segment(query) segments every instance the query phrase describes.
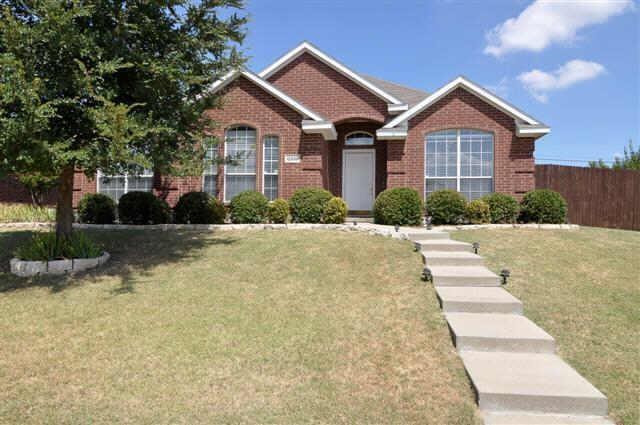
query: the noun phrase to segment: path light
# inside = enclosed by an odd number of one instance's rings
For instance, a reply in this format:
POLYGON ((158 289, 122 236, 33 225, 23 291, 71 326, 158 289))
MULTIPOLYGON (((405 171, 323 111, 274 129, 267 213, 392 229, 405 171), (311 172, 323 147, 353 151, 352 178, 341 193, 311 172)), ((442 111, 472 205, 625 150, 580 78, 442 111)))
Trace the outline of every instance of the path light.
POLYGON ((399 230, 400 226, 397 224, 395 224, 394 229, 395 227, 395 232, 399 232, 399 230))
POLYGON ((422 251, 421 250, 422 246, 420 242, 415 242, 414 244, 414 248, 416 252, 422 251))
POLYGON ((357 226, 357 222, 355 219, 353 222, 354 227, 355 226, 357 226))
POLYGON ((426 216, 425 219, 425 225, 427 230, 431 230, 432 228, 432 216, 426 216))
POLYGON ((510 271, 507 269, 502 269, 500 273, 500 275, 502 278, 502 285, 506 285, 507 284, 507 280, 510 276, 510 271))
POLYGON ((427 267, 426 266, 423 270, 423 274, 422 276, 424 281, 431 282, 433 281, 433 276, 431 270, 427 267))
POLYGON ((473 242, 472 246, 475 254, 478 254, 479 250, 479 246, 480 246, 479 242, 473 242))

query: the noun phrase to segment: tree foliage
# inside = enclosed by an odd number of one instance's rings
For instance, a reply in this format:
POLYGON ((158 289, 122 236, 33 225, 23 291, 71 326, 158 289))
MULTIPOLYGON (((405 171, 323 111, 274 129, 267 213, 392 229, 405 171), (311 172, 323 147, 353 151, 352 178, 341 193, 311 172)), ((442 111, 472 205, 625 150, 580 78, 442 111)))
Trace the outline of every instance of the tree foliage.
POLYGON ((640 171, 640 148, 635 149, 633 143, 630 139, 628 146, 624 148, 624 157, 615 157, 613 164, 610 166, 608 165, 601 159, 597 161, 590 161, 589 166, 593 168, 600 168, 623 169, 636 170, 640 171))
POLYGON ((119 0, 0 0, 0 174, 37 174, 59 180, 58 233, 69 234, 71 227, 71 209, 73 170, 80 169, 91 177, 100 169, 106 173, 134 173, 144 167, 164 173, 180 174, 201 171, 206 146, 217 142, 206 135, 205 127, 213 125, 202 113, 216 104, 216 98, 206 95, 207 88, 217 79, 244 61, 237 48, 243 40, 246 18, 237 14, 243 6, 242 0, 174 0, 134 2, 119 0))

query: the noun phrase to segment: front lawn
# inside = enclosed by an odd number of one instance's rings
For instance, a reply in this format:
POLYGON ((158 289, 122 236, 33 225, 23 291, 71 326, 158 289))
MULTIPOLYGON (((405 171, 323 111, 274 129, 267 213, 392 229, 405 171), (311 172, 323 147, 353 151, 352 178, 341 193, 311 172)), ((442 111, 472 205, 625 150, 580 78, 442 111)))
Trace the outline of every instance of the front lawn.
POLYGON ((114 257, 106 267, 74 278, 19 279, 7 273, 9 256, 18 242, 29 237, 29 232, 5 231, 0 232, 0 386, 0 423, 190 424, 201 423, 398 423, 477 424, 476 409, 472 393, 431 287, 420 281, 421 260, 409 243, 361 234, 321 231, 265 231, 225 233, 140 231, 91 232, 114 257))
POLYGON ((480 254, 486 258, 488 267, 497 272, 506 267, 511 270, 511 277, 506 288, 524 303, 525 314, 556 338, 560 355, 596 386, 608 396, 611 415, 619 424, 640 424, 640 232, 587 228, 576 231, 526 230, 522 229, 463 231, 452 233, 453 238, 469 242, 480 241, 480 254))

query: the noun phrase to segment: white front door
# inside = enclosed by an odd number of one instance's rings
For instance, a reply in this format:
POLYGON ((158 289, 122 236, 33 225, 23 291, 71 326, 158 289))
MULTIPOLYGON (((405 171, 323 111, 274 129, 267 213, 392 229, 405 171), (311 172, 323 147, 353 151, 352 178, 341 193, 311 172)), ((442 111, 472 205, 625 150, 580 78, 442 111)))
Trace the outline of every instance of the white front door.
POLYGON ((345 149, 343 152, 343 160, 342 187, 343 197, 350 211, 372 211, 375 193, 375 150, 365 149, 345 149))

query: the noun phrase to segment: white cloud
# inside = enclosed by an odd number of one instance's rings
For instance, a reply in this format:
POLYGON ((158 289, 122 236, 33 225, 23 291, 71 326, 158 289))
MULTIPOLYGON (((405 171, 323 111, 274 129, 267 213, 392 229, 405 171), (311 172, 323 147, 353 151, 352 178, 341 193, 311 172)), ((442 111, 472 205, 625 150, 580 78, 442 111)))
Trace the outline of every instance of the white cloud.
POLYGON ((487 35, 487 45, 484 49, 484 53, 499 57, 507 53, 520 50, 535 51, 541 51, 553 43, 570 42, 575 39, 578 31, 585 27, 607 21, 611 17, 635 8, 632 0, 536 0, 515 18, 511 18, 493 28, 487 35))
POLYGON ((520 74, 517 78, 536 99, 542 102, 547 102, 549 92, 569 87, 580 82, 593 79, 606 72, 605 67, 598 63, 576 59, 568 62, 561 66, 553 72, 546 72, 536 69, 520 74))

